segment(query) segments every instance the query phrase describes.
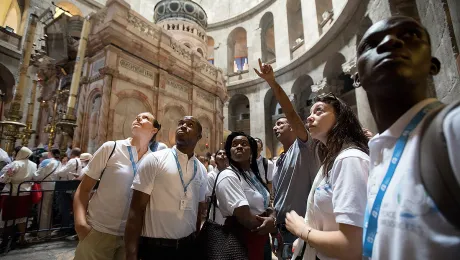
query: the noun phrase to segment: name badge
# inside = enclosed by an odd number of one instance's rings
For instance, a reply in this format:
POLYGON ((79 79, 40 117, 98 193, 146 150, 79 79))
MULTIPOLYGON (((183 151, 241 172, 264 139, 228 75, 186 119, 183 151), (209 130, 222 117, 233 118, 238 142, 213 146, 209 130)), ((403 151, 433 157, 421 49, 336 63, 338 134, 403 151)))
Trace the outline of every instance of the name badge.
POLYGON ((180 210, 184 210, 182 211, 188 210, 192 210, 192 200, 190 199, 184 199, 180 201, 180 210))

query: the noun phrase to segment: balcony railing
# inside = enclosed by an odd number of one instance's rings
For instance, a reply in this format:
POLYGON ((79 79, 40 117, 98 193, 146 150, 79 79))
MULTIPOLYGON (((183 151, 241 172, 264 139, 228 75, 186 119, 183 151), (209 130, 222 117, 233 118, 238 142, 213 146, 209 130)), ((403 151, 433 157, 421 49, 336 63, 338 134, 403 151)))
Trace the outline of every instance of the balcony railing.
POLYGON ((19 50, 20 48, 21 41, 22 37, 18 35, 13 32, 8 31, 6 28, 2 27, 0 27, 0 40, 2 43, 6 43, 6 45, 15 49, 15 50, 19 50))

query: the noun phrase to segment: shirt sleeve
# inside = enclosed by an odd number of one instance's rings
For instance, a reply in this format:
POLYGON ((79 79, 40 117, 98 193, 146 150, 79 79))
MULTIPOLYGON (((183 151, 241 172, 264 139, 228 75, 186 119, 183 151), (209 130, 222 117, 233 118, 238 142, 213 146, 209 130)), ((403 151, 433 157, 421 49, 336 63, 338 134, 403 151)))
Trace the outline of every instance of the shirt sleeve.
POLYGON ((347 224, 355 226, 362 227, 364 222, 364 213, 366 208, 367 196, 367 183, 369 168, 369 160, 359 157, 345 157, 334 164, 330 174, 332 188, 333 192, 332 197, 333 212, 337 223, 347 224))
POLYGON ((206 197, 208 189, 208 183, 207 178, 208 180, 207 174, 208 176, 207 172, 203 166, 202 168, 202 181, 200 187, 199 201, 201 202, 205 202, 206 201, 206 197))
POLYGON ((168 149, 167 145, 161 142, 158 142, 157 152, 158 151, 165 149, 168 149))
POLYGON ((106 167, 109 159, 110 154, 113 150, 115 143, 112 141, 108 142, 106 142, 95 152, 93 157, 85 168, 82 169, 81 175, 85 174, 95 180, 99 180, 101 176, 102 172, 106 167))
POLYGON ((270 183, 271 181, 272 183, 273 179, 274 163, 270 160, 268 160, 267 173, 267 178, 270 183))
POLYGON ((71 180, 73 177, 72 175, 71 178, 69 175, 73 168, 74 171, 77 166, 76 162, 77 163, 76 159, 70 159, 67 163, 67 164, 62 167, 55 172, 54 174, 57 178, 57 179, 70 177, 71 180))
POLYGON ((35 181, 42 181, 46 176, 48 174, 52 171, 53 167, 52 169, 53 164, 50 159, 46 159, 40 163, 38 170, 36 171, 32 179, 35 181))
POLYGON ((145 193, 149 195, 152 193, 154 185, 155 178, 158 170, 158 158, 154 154, 156 153, 150 153, 139 165, 137 170, 137 174, 133 180, 132 189, 145 193))
POLYGON ((232 216, 234 209, 242 206, 249 205, 248 201, 245 195, 243 188, 239 179, 234 172, 229 170, 225 170, 219 177, 218 183, 216 189, 216 195, 219 207, 224 217, 232 216))
POLYGON ((460 106, 450 111, 444 120, 443 124, 443 128, 449 156, 451 166, 455 176, 458 182, 460 182, 460 161, 458 155, 460 152, 460 106))

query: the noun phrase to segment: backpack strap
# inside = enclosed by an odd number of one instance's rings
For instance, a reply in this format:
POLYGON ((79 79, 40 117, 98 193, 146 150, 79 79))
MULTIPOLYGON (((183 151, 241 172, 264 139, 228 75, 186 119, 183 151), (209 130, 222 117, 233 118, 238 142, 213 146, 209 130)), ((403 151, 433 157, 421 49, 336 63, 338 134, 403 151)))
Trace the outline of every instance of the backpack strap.
POLYGON ((268 161, 264 156, 262 159, 264 171, 265 171, 265 180, 267 184, 269 183, 268 178, 268 161))
POLYGON ((101 174, 100 179, 101 181, 104 172, 107 167, 108 162, 112 156, 115 150, 116 146, 116 141, 114 141, 114 146, 110 155, 109 154, 109 158, 107 160, 106 165, 102 171, 101 174))
POLYGON ((454 226, 460 230, 460 181, 456 178, 450 163, 446 140, 443 129, 443 122, 448 113, 460 105, 460 100, 436 110, 427 115, 421 127, 420 171, 422 183, 428 194, 433 200, 435 204, 444 217, 454 226))

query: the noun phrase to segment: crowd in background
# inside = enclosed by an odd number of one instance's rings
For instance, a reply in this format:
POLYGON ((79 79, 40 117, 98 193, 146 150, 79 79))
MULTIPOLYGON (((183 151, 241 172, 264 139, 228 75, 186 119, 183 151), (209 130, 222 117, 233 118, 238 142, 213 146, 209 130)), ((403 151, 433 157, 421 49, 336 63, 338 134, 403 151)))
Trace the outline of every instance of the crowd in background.
MULTIPOLYGON (((233 132, 228 136, 222 149, 200 156, 193 152, 202 135, 202 126, 196 118, 189 116, 178 119, 174 146, 170 148, 154 139, 162 126, 150 112, 143 112, 136 116, 131 127, 132 136, 124 140, 108 141, 100 147, 86 166, 78 148, 71 149, 67 162, 61 161, 59 151, 53 149, 39 157, 48 159, 37 162, 30 160, 32 151, 25 147, 16 147, 14 160, 2 169, 1 182, 6 183, 4 191, 12 193, 2 197, 2 218, 5 223, 15 219, 18 230, 23 233, 30 204, 32 181, 55 180, 48 188, 57 190, 58 180, 81 180, 75 192, 63 191, 56 195, 61 215, 69 211, 73 199, 73 225, 67 216, 61 216, 62 226, 74 226, 79 241, 75 254, 76 260, 123 259, 272 259, 272 252, 280 259, 456 259, 460 254, 460 206, 456 199, 460 188, 460 162, 457 155, 460 150, 460 107, 457 101, 448 106, 428 96, 428 78, 439 73, 441 63, 431 55, 431 37, 420 23, 408 17, 392 17, 376 23, 364 34, 357 51, 356 87, 364 87, 379 132, 375 136, 362 126, 350 107, 333 93, 317 95, 307 118, 301 118, 284 91, 276 81, 272 66, 259 62, 260 70, 254 70, 272 90, 284 113, 274 124, 273 131, 284 150, 275 161, 262 157, 263 141, 244 132, 233 132), (13 212, 7 212, 11 203, 21 205, 13 212), (225 232, 226 237, 216 237, 217 232, 225 232)), ((46 208, 40 227, 47 226, 53 198, 45 195, 41 201, 42 208, 46 208)), ((6 223, 3 236, 11 233, 6 223)))

